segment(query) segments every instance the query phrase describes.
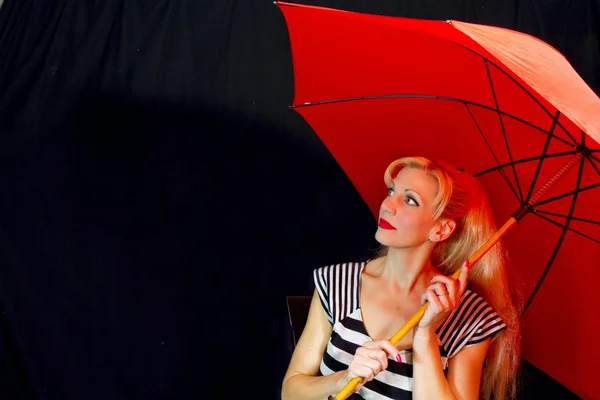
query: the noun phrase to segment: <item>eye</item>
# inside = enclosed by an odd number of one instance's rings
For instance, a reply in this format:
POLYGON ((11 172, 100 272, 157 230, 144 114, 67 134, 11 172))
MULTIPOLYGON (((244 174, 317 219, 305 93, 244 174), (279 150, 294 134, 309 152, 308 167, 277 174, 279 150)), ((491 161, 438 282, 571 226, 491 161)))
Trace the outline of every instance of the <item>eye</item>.
POLYGON ((405 203, 415 206, 419 206, 419 204, 413 196, 407 195, 405 198, 405 203))
POLYGON ((392 196, 394 193, 394 188, 392 187, 388 187, 388 196, 392 196))

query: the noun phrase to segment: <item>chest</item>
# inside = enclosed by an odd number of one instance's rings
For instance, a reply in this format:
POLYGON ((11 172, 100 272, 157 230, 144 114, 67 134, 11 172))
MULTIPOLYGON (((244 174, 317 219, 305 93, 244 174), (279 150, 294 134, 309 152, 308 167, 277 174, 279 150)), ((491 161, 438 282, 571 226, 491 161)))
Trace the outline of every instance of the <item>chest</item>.
MULTIPOLYGON (((361 317, 365 328, 370 337, 375 340, 386 340, 392 337, 418 310, 421 306, 420 301, 420 296, 391 296, 383 292, 365 290, 361 295, 361 302, 360 307, 361 317)), ((396 347, 401 350, 411 348, 413 339, 413 333, 411 329, 401 340, 396 347)))

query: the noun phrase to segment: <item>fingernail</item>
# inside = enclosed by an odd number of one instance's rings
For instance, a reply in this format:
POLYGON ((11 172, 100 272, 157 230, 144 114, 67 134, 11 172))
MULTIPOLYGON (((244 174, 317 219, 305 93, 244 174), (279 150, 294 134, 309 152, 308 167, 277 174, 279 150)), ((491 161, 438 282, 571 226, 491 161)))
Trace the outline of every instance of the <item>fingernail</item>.
POLYGON ((400 353, 398 353, 396 357, 396 361, 400 363, 401 361, 402 363, 402 357, 400 353))
POLYGON ((470 265, 469 260, 466 260, 464 263, 464 267, 468 269, 470 268, 470 265))

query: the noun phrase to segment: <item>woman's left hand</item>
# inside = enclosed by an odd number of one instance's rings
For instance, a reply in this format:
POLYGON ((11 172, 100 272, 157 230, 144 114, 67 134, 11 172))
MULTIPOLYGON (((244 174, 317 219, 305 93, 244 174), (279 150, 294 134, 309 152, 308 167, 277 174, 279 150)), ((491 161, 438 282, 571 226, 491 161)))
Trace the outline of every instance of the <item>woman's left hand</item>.
POLYGON ((431 279, 431 284, 421 297, 421 305, 427 301, 428 305, 424 314, 418 324, 418 329, 429 329, 434 331, 439 325, 449 314, 453 310, 457 307, 463 294, 466 289, 469 270, 470 268, 466 261, 462 267, 458 279, 456 280, 444 275, 437 275, 431 279))

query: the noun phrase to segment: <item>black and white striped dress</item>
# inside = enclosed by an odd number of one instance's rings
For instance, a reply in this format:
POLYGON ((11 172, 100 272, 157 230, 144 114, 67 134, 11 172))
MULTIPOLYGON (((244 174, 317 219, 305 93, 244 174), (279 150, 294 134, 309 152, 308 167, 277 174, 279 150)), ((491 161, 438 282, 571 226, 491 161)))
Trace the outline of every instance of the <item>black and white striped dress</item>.
MULTIPOLYGON (((365 342, 373 340, 367 333, 362 318, 360 307, 360 276, 367 262, 338 264, 320 268, 314 271, 314 282, 328 320, 333 326, 333 332, 320 365, 320 375, 328 375, 341 370, 346 370, 357 348, 365 342)), ((484 299, 470 290, 466 290, 459 305, 447 318, 437 331, 442 367, 446 372, 448 361, 461 350, 492 337, 492 341, 506 328, 506 324, 484 299)), ((348 399, 386 400, 393 399, 412 399, 412 353, 410 349, 402 351, 402 362, 398 363, 390 357, 387 369, 379 373, 373 381, 367 383, 348 399)))

